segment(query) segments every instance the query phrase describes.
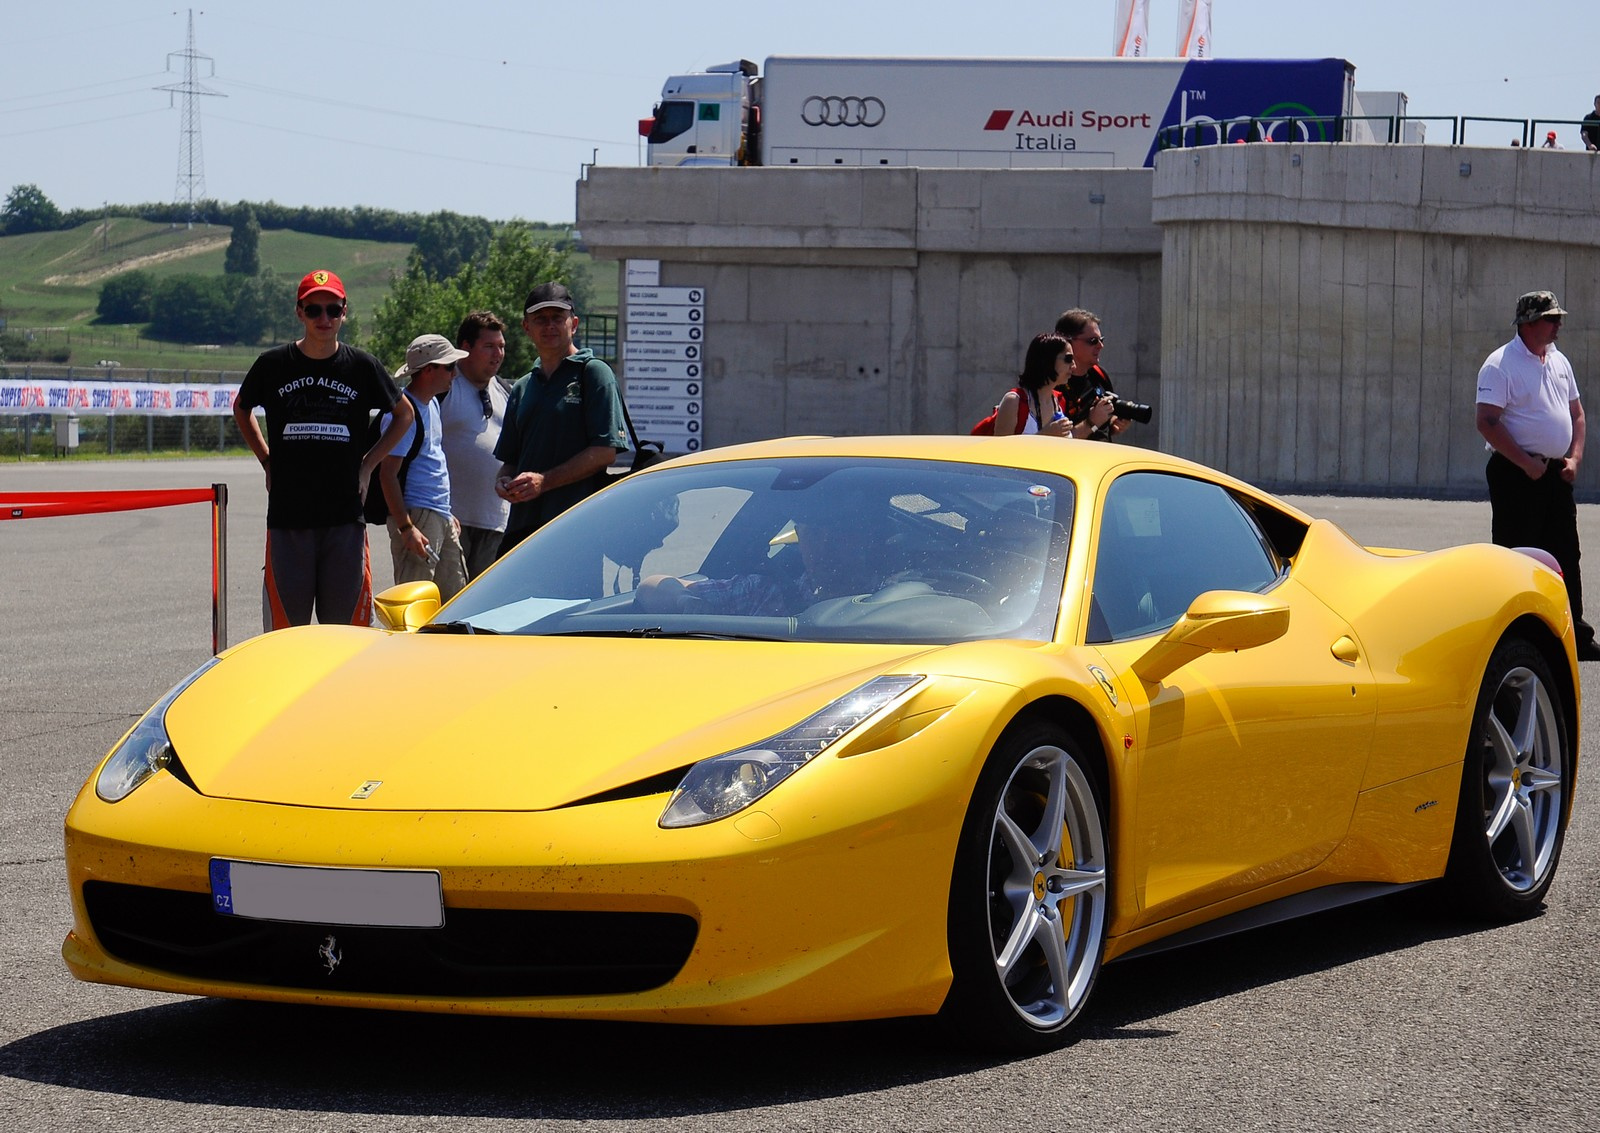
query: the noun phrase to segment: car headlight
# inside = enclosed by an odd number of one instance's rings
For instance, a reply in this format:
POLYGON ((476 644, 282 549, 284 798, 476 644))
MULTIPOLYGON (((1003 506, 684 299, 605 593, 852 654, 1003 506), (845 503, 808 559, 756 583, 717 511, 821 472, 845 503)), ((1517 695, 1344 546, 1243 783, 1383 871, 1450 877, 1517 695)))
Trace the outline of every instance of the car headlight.
POLYGON ((841 737, 925 679, 921 674, 877 677, 785 731, 763 741, 701 761, 690 768, 674 792, 658 823, 662 828, 694 827, 721 819, 748 807, 841 737))
POLYGON ((214 656, 171 689, 150 709, 111 753, 102 766, 95 782, 95 793, 104 801, 117 802, 129 795, 146 780, 169 765, 175 756, 164 722, 166 711, 182 692, 219 659, 214 656))

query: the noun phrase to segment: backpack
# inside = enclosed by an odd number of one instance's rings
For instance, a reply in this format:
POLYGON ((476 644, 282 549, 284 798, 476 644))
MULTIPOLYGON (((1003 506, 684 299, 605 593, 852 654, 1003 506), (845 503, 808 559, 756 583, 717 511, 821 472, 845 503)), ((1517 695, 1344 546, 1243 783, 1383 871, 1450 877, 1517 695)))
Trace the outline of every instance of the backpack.
MULTIPOLYGON (((382 525, 386 523, 390 515, 388 505, 382 489, 381 466, 374 469, 370 476, 363 508, 364 518, 368 524, 382 525)), ((426 436, 426 419, 423 408, 408 391, 402 391, 404 397, 411 403, 415 418, 412 443, 402 460, 398 473, 398 480, 403 491, 410 464, 420 452, 426 436)), ((367 436, 367 451, 376 444, 382 433, 383 413, 374 415, 369 424, 367 436)))
MULTIPOLYGON (((1018 394, 1018 419, 1013 432, 1020 433, 1024 427, 1029 413, 1029 404, 1027 392, 1020 386, 1008 391, 1018 394)), ((995 423, 998 405, 995 410, 974 425, 970 431, 972 435, 994 436, 995 430, 995 423)))

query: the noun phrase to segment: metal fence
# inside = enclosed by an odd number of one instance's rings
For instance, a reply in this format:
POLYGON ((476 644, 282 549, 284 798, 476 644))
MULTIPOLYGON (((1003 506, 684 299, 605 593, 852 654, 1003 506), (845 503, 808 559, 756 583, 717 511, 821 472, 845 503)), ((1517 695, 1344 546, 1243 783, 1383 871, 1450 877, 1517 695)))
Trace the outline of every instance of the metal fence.
POLYGON ((1170 126, 1158 131, 1158 149, 1188 148, 1244 142, 1329 142, 1394 144, 1405 141, 1420 144, 1538 146, 1543 135, 1558 127, 1574 127, 1574 149, 1582 148, 1581 129, 1585 122, 1575 119, 1527 119, 1478 116, 1375 115, 1365 116, 1285 116, 1243 117, 1170 126), (1439 127, 1429 132, 1429 124, 1439 127))
POLYGON ((15 423, 11 429, 0 426, 0 458, 26 459, 36 456, 95 456, 137 452, 219 452, 244 448, 244 441, 231 414, 213 417, 174 417, 128 413, 100 416, 65 414, 33 414, 1 419, 15 423))
MULTIPOLYGON (((0 456, 21 459, 37 456, 106 455, 134 452, 212 452, 243 448, 245 443, 229 410, 211 414, 159 415, 125 411, 85 411, 78 409, 0 417, 0 456)), ((211 383, 237 386, 245 372, 213 369, 137 369, 122 367, 114 371, 117 380, 156 383, 211 383)), ((0 378, 70 381, 105 381, 113 376, 105 367, 27 363, 0 365, 0 378)))
MULTIPOLYGON (((245 443, 229 410, 210 414, 159 415, 123 410, 79 409, 0 416, 0 458, 24 459, 36 456, 105 455, 134 452, 212 452, 243 448, 245 443)), ((172 384, 208 383, 236 386, 244 379, 245 371, 201 368, 172 369, 65 365, 53 363, 0 363, 0 378, 87 382, 121 381, 172 384)), ((586 317, 580 325, 580 346, 614 365, 618 353, 616 314, 594 314, 586 317)))

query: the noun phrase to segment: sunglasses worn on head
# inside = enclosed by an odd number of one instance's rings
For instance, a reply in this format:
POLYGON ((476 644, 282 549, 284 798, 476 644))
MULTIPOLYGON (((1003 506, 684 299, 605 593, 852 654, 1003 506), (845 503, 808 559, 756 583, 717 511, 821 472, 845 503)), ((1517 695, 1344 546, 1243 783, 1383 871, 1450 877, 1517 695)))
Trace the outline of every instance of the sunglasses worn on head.
POLYGON ((343 317, 346 308, 346 304, 336 303, 330 303, 325 305, 317 303, 302 304, 301 308, 306 317, 314 320, 323 317, 325 310, 329 320, 336 320, 343 317))

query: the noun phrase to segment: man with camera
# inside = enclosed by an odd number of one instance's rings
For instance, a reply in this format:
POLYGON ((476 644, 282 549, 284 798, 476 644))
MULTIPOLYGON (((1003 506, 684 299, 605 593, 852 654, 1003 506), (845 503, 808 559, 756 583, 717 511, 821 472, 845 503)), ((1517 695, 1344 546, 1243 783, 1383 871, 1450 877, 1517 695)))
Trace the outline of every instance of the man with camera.
POLYGON ((1081 308, 1073 308, 1062 313, 1056 321, 1055 332, 1068 340, 1072 348, 1071 375, 1064 386, 1058 386, 1064 396, 1068 418, 1081 425, 1099 399, 1110 397, 1113 403, 1113 414, 1106 423, 1091 428, 1087 439, 1108 441, 1125 430, 1131 422, 1149 423, 1153 412, 1152 406, 1116 397, 1113 383, 1098 361, 1105 341, 1096 314, 1081 308))

